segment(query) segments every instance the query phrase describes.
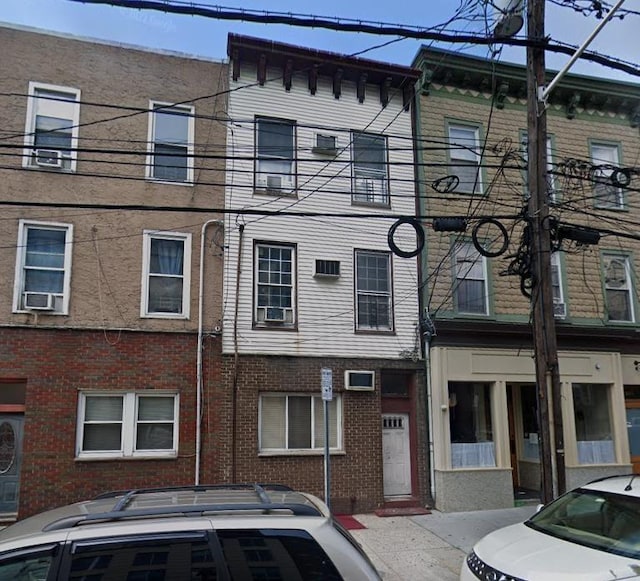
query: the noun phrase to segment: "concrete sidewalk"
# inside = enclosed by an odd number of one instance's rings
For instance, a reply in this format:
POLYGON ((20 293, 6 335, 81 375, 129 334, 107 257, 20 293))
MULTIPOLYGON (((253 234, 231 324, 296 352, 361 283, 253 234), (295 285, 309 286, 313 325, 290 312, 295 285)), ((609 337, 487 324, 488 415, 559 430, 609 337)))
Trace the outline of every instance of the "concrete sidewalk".
POLYGON ((458 579, 460 568, 466 555, 480 538, 496 529, 525 520, 535 512, 535 504, 521 507, 497 510, 451 513, 432 512, 432 514, 406 517, 379 517, 373 514, 353 515, 368 528, 351 531, 386 581, 453 581, 458 579))

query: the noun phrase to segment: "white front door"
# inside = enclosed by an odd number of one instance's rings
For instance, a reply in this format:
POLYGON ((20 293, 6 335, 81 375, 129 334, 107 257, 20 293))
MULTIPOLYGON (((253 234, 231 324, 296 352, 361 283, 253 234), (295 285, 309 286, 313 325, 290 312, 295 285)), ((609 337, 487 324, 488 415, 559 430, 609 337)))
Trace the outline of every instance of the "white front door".
POLYGON ((382 419, 383 477, 384 497, 411 495, 411 467, 409 433, 409 414, 383 414, 382 419))

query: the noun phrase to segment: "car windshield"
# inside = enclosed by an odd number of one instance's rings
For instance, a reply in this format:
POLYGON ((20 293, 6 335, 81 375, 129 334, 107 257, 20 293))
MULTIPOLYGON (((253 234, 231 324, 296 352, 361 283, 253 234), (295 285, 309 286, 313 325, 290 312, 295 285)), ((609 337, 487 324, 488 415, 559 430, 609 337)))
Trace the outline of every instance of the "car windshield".
POLYGON ((540 511, 525 523, 528 527, 540 532, 581 545, 623 556, 640 559, 640 498, 625 495, 582 489, 578 489, 564 495, 540 511))

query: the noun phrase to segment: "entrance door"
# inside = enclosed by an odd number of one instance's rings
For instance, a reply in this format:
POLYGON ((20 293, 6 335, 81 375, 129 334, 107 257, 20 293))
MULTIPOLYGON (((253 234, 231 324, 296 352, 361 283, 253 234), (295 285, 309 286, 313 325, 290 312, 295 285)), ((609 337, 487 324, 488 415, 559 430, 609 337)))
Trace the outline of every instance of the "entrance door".
POLYGON ((540 468, 539 457, 537 405, 536 388, 534 384, 507 384, 509 424, 509 434, 513 484, 516 499, 536 498, 540 487, 540 468))
POLYGON ((382 419, 383 475, 384 497, 411 495, 411 471, 409 425, 409 414, 397 413, 399 414, 383 414, 382 419))
POLYGON ((22 450, 23 416, 18 414, 0 414, 0 513, 16 513, 18 509, 18 498, 22 450))
POLYGON ((640 474, 640 400, 631 400, 626 402, 626 414, 627 428, 629 440, 629 445, 632 465, 634 474, 640 474))

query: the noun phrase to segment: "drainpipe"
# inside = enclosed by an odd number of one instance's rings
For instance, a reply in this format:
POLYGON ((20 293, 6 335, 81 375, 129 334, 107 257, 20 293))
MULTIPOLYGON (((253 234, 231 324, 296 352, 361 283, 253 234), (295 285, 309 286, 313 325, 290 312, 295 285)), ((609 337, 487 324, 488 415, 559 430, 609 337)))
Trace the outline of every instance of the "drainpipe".
POLYGON ((202 420, 203 368, 202 358, 203 342, 203 312, 204 290, 204 259, 205 237, 207 227, 212 224, 223 226, 224 222, 218 219, 212 219, 204 223, 201 230, 201 240, 199 270, 198 316, 197 364, 196 421, 196 427, 194 485, 200 485, 201 442, 202 420))

